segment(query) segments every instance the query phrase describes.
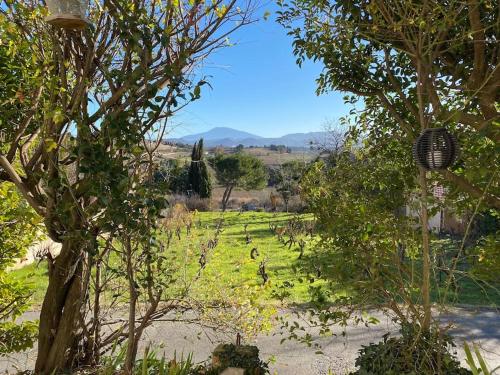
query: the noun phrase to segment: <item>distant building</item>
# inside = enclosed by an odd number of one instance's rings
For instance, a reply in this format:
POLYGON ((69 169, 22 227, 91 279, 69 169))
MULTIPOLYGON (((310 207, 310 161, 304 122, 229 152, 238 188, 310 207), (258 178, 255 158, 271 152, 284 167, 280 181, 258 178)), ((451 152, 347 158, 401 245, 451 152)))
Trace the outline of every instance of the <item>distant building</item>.
MULTIPOLYGON (((463 234, 465 230, 465 226, 463 218, 460 218, 448 208, 440 208, 436 214, 430 217, 428 221, 429 229, 436 233, 447 233, 455 235, 459 234, 463 234)), ((440 201, 444 201, 446 192, 443 186, 435 185, 432 189, 432 195, 440 201)), ((415 217, 419 217, 418 207, 407 205, 403 210, 405 215, 415 217)))

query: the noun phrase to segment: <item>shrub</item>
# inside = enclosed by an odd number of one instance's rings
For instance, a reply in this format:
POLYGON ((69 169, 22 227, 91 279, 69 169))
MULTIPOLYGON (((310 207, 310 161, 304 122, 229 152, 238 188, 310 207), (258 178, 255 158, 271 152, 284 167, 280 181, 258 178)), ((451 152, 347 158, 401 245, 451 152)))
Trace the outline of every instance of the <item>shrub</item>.
POLYGON ((460 367, 460 363, 450 351, 455 345, 449 336, 442 335, 436 330, 426 333, 418 326, 406 324, 401 327, 401 337, 395 338, 386 334, 381 342, 363 346, 355 363, 360 369, 350 375, 432 375, 436 374, 449 375, 461 375, 472 374, 469 370, 460 367))
MULTIPOLYGON (((159 355, 155 350, 151 350, 150 347, 146 347, 142 358, 134 362, 134 374, 149 375, 214 375, 217 373, 202 365, 195 365, 192 358, 192 354, 189 354, 185 359, 182 355, 178 360, 176 353, 171 361, 166 359, 164 355, 159 355)), ((109 375, 122 374, 125 362, 126 348, 128 347, 125 345, 119 348, 115 343, 112 349, 110 355, 103 358, 103 362, 99 369, 95 374, 100 375, 109 375)), ((86 374, 94 374, 94 372, 83 372, 86 374)))
POLYGON ((211 209, 211 200, 208 198, 201 198, 198 196, 192 196, 187 198, 185 202, 186 206, 190 211, 194 211, 195 210, 204 212, 206 211, 210 211, 211 209))
POLYGON ((0 356, 9 353, 16 352, 20 352, 27 349, 32 348, 37 336, 38 328, 38 322, 28 321, 18 324, 11 322, 0 322, 0 356))
POLYGON ((169 203, 171 207, 176 206, 174 205, 180 204, 186 207, 190 211, 198 210, 203 212, 210 211, 212 207, 210 199, 206 198, 201 198, 196 195, 189 197, 185 195, 172 195, 169 199, 169 203))
POLYGON ((0 187, 0 357, 8 353, 22 351, 32 347, 37 335, 38 323, 33 321, 27 321, 20 324, 16 324, 16 319, 26 311, 30 304, 31 289, 23 283, 12 278, 7 269, 15 264, 17 260, 25 256, 28 248, 31 244, 42 237, 39 230, 41 219, 28 205, 28 204, 16 190, 12 184, 1 182, 0 187))
POLYGON ((306 203, 299 197, 301 196, 292 196, 289 200, 288 206, 288 210, 289 212, 298 213, 303 213, 307 211, 308 207, 306 203))
POLYGON ((259 350, 256 346, 227 344, 220 344, 215 349, 213 353, 213 368, 219 371, 222 371, 229 367, 245 368, 245 375, 259 375, 268 373, 268 365, 259 359, 259 350))

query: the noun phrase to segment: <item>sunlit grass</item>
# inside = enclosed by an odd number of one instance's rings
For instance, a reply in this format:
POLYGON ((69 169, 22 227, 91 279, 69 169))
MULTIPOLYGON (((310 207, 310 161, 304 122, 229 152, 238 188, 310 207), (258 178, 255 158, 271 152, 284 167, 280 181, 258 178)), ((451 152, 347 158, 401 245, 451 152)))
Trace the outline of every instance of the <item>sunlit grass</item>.
MULTIPOLYGON (((315 245, 316 240, 304 236, 307 242, 304 259, 299 259, 299 250, 297 244, 290 247, 282 245, 269 228, 270 221, 283 227, 295 214, 256 212, 226 212, 199 212, 194 214, 192 230, 188 235, 183 226, 180 241, 174 233, 170 247, 166 251, 167 255, 176 271, 176 281, 167 293, 173 296, 178 295, 180 289, 190 283, 192 296, 201 300, 223 299, 228 290, 240 290, 237 288, 252 288, 258 291, 259 302, 273 305, 290 304, 306 304, 311 300, 310 293, 311 288, 325 285, 325 281, 312 277, 314 273, 307 261, 307 256, 315 245), (200 272, 199 258, 202 245, 214 237, 217 219, 225 219, 217 248, 208 251, 206 267, 200 272), (269 280, 263 287, 263 278, 258 273, 259 265, 264 260, 269 280), (255 259, 251 259, 250 252, 256 246, 260 255, 255 259), (252 242, 247 245, 244 229, 245 223, 252 242)), ((467 277, 458 278, 459 289, 457 293, 450 291, 446 303, 495 306, 500 306, 500 294, 496 288, 473 280, 467 277)), ((46 262, 42 262, 38 265, 33 264, 12 272, 15 277, 33 288, 33 302, 35 308, 40 305, 48 283, 46 262)), ((432 297, 435 302, 440 301, 444 290, 444 281, 447 276, 442 276, 442 282, 438 284, 436 279, 433 283, 432 297)), ((312 215, 300 215, 305 220, 312 219, 312 215)), ((348 293, 340 288, 340 293, 344 295, 348 293)))

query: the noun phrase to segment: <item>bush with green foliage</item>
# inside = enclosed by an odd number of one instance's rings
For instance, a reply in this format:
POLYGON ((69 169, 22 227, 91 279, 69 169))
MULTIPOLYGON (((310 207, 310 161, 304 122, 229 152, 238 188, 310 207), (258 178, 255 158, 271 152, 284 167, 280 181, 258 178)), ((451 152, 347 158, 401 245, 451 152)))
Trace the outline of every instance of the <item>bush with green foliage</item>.
POLYGON ((37 331, 37 322, 28 321, 17 325, 14 321, 26 311, 31 293, 30 289, 23 283, 12 279, 6 269, 12 265, 26 254, 27 249, 40 235, 39 229, 40 219, 17 192, 12 184, 6 183, 0 183, 0 355, 24 350, 33 346, 37 331))
POLYGON ((261 375, 269 373, 267 363, 259 359, 259 350, 256 346, 227 344, 221 344, 213 351, 213 367, 219 373, 229 367, 241 368, 245 370, 245 375, 261 375))
POLYGON ((442 335, 436 329, 425 333, 419 326, 409 325, 403 325, 400 331, 401 337, 395 338, 385 334, 381 342, 363 346, 355 363, 358 369, 350 375, 432 375, 436 374, 449 375, 463 375, 472 374, 469 370, 460 367, 460 363, 450 351, 455 346, 450 337, 442 335))
POLYGON ((167 159, 161 161, 158 165, 153 176, 154 181, 165 191, 169 193, 185 194, 189 188, 189 166, 185 164, 181 163, 181 161, 177 159, 167 159))
MULTIPOLYGON (((414 219, 400 215, 399 211, 406 203, 411 190, 411 178, 406 177, 398 166, 388 162, 384 157, 367 153, 367 150, 359 150, 354 154, 347 152, 335 156, 333 161, 321 161, 312 165, 302 180, 302 194, 310 209, 316 216, 320 240, 319 244, 308 257, 313 264, 323 265, 321 278, 328 280, 333 295, 349 291, 348 305, 354 304, 363 307, 369 304, 392 310, 402 322, 410 318, 400 310, 398 303, 419 304, 420 278, 414 267, 419 258, 418 236, 414 230, 414 219)), ((418 309, 410 310, 411 319, 419 319, 418 309)))

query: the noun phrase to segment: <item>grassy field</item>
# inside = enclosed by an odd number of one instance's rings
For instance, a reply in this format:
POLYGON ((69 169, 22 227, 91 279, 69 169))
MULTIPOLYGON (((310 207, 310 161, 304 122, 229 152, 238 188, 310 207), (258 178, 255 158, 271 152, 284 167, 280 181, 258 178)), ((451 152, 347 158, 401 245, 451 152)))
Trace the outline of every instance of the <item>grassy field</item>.
MULTIPOLYGON (((314 150, 294 150, 290 153, 285 153, 268 149, 270 148, 258 147, 253 147, 251 148, 247 147, 242 151, 246 154, 252 155, 261 160, 266 166, 277 166, 289 161, 298 160, 306 162, 312 161, 318 154, 318 152, 314 150)), ((186 161, 190 161, 191 147, 180 148, 175 146, 165 145, 160 145, 158 151, 164 158, 175 159, 186 161)), ((205 148, 209 156, 213 156, 215 151, 222 151, 226 153, 234 153, 236 149, 228 147, 229 148, 205 148)))
MULTIPOLYGON (((185 280, 192 279, 199 270, 198 260, 201 246, 213 237, 217 220, 223 217, 224 223, 218 246, 207 254, 207 264, 202 273, 202 277, 196 288, 196 294, 212 293, 218 289, 223 294, 225 289, 245 288, 259 288, 259 300, 278 304, 282 301, 290 303, 301 303, 307 301, 309 287, 313 284, 317 286, 323 282, 307 280, 298 281, 299 250, 298 246, 283 246, 269 228, 270 221, 279 225, 284 225, 295 215, 283 213, 276 214, 256 212, 228 212, 223 215, 219 212, 201 212, 194 215, 193 228, 188 236, 183 229, 180 241, 174 234, 170 251, 182 255, 185 261, 182 266, 185 280), (264 286, 263 277, 257 273, 261 262, 265 262, 265 270, 270 278, 264 286), (252 243, 247 244, 244 224, 248 224, 247 230, 252 243), (256 247, 259 254, 254 260, 249 254, 256 247), (205 285, 210 285, 210 289, 204 289, 205 285)), ((40 305, 47 286, 47 266, 44 261, 12 272, 15 278, 31 286, 34 290, 33 298, 34 308, 40 305)), ((309 238, 305 250, 306 254, 314 241, 309 238)), ((303 215, 302 219, 309 219, 309 215, 303 215)))
POLYGON ((253 148, 245 148, 244 153, 252 155, 261 160, 265 165, 270 166, 277 166, 287 162, 297 160, 305 162, 311 162, 318 155, 317 151, 306 150, 304 151, 294 150, 290 153, 281 153, 277 151, 273 151, 267 148, 259 147, 253 148))
MULTIPOLYGON (((200 267, 198 263, 201 247, 213 238, 217 221, 223 217, 224 222, 217 247, 207 253, 207 264, 194 288, 195 296, 203 298, 213 298, 217 294, 221 298, 230 293, 237 293, 244 288, 257 290, 259 301, 270 304, 279 305, 283 303, 292 304, 300 304, 307 303, 314 288, 321 287, 325 282, 314 278, 314 268, 307 262, 308 256, 315 243, 315 239, 305 235, 300 236, 306 243, 304 257, 299 260, 299 245, 284 246, 270 229, 269 225, 270 221, 282 227, 295 215, 283 213, 247 212, 242 213, 232 212, 200 212, 193 215, 193 228, 188 235, 183 228, 180 240, 174 235, 169 251, 176 253, 179 264, 179 272, 185 280, 192 280, 199 271, 200 267), (262 276, 258 273, 261 262, 265 263, 265 271, 269 277, 268 282, 264 284, 262 276), (255 259, 251 259, 251 250, 257 248, 259 254, 255 259), (245 223, 251 241, 247 243, 245 231, 245 223)), ((459 280, 460 291, 458 295, 450 294, 448 301, 453 303, 477 305, 500 306, 500 295, 498 291, 465 278, 459 280)), ((31 265, 13 272, 16 278, 26 283, 34 288, 33 300, 35 305, 40 304, 47 285, 46 265, 43 261, 40 265, 31 265)), ((434 287, 434 300, 438 300, 438 290, 434 287)), ((301 215, 302 220, 312 219, 311 215, 301 215)))

